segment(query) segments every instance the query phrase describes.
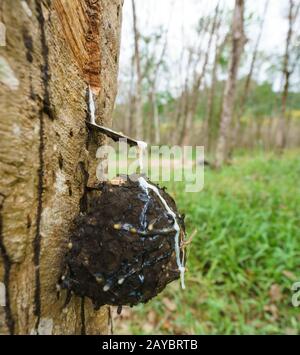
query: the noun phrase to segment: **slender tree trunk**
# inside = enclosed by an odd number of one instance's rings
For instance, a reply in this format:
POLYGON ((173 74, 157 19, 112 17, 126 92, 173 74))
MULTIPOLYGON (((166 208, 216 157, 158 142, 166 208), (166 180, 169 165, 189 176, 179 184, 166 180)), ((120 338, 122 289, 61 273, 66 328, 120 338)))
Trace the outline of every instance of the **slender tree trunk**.
MULTIPOLYGON (((165 33, 165 37, 164 44, 162 49, 161 54, 155 68, 153 79, 153 83, 154 99, 156 98, 157 82, 158 75, 161 68, 164 62, 164 58, 168 47, 168 38, 169 30, 172 19, 173 10, 174 2, 172 2, 172 8, 169 14, 169 19, 167 29, 165 33)), ((160 126, 160 119, 158 107, 156 100, 153 103, 153 117, 155 136, 155 144, 160 144, 161 137, 160 126)), ((172 141, 172 137, 171 136, 170 141, 172 141)))
POLYGON ((225 88, 222 110, 220 130, 216 153, 216 160, 215 164, 219 169, 227 159, 228 147, 228 142, 230 135, 230 129, 232 120, 234 103, 236 91, 236 84, 239 65, 245 42, 244 25, 244 0, 236 0, 233 18, 232 33, 232 47, 231 58, 229 66, 229 73, 225 88))
POLYGON ((128 98, 128 112, 126 122, 126 128, 125 133, 130 136, 134 136, 134 135, 136 131, 136 124, 134 115, 135 111, 135 103, 134 82, 134 56, 132 56, 131 64, 130 79, 130 86, 128 98))
MULTIPOLYGON (((278 147, 280 151, 283 151, 286 145, 286 129, 287 131, 286 114, 287 102, 289 91, 291 71, 290 68, 290 52, 291 42, 293 34, 293 29, 294 21, 297 16, 294 12, 295 5, 294 0, 289 0, 289 13, 288 18, 289 22, 289 26, 286 39, 285 53, 283 63, 283 74, 284 86, 282 94, 281 103, 281 111, 279 123, 278 142, 278 147)), ((296 11, 298 12, 298 8, 296 11)))
POLYGON ((224 40, 220 43, 218 43, 218 39, 217 37, 215 52, 215 56, 212 71, 212 78, 211 85, 208 96, 208 106, 205 122, 206 120, 206 124, 205 128, 206 132, 206 137, 205 144, 209 152, 213 151, 212 150, 213 140, 215 139, 216 133, 216 123, 214 117, 215 113, 214 109, 215 101, 215 91, 218 78, 217 77, 217 73, 219 61, 228 40, 228 36, 226 36, 224 40))
POLYGON ((155 87, 152 85, 149 92, 149 101, 151 113, 149 132, 150 134, 150 141, 153 141, 156 145, 160 143, 160 122, 157 104, 156 101, 155 87), (153 131, 153 136, 152 134, 153 131))
POLYGON ((88 110, 87 91, 90 84, 95 97, 98 122, 110 126, 116 90, 122 5, 122 0, 74 0, 70 1, 56 0, 33 0, 29 2, 5 1, 2 5, 2 18, 7 30, 6 46, 0 48, 1 71, 0 76, 0 228, 0 334, 105 334, 110 332, 109 319, 109 307, 103 307, 97 313, 88 299, 73 298, 67 307, 63 309, 65 293, 58 300, 56 286, 61 275, 63 258, 66 251, 69 238, 69 229, 75 216, 85 209, 88 196, 88 186, 95 184, 96 168, 95 153, 98 142, 90 140, 85 122, 88 110))
POLYGON ((192 130, 194 116, 196 114, 199 97, 199 91, 201 87, 206 71, 207 66, 209 59, 213 38, 217 26, 219 14, 219 2, 216 7, 214 17, 212 23, 209 39, 207 47, 204 58, 204 61, 202 67, 201 72, 197 75, 193 85, 191 96, 191 101, 187 113, 185 117, 182 131, 181 144, 186 145, 190 138, 190 134, 192 130))
POLYGON ((135 0, 132 0, 133 25, 134 39, 135 55, 136 77, 137 77, 136 84, 135 106, 135 110, 134 114, 136 125, 136 138, 142 141, 144 136, 143 121, 143 116, 142 87, 142 75, 141 68, 140 45, 140 34, 137 25, 137 20, 135 0))
MULTIPOLYGON (((210 23, 209 19, 205 21, 202 21, 200 27, 197 32, 197 35, 199 39, 199 43, 196 50, 198 57, 195 61, 193 58, 194 51, 190 48, 188 49, 189 53, 188 60, 186 68, 186 74, 182 92, 179 113, 177 117, 176 131, 179 133, 175 135, 177 144, 182 143, 184 138, 188 119, 187 117, 191 103, 192 96, 190 90, 190 78, 192 78, 195 82, 195 78, 197 74, 197 65, 199 64, 201 57, 201 48, 204 37, 209 28, 210 23)), ((183 62, 184 54, 184 49, 181 56, 181 62, 183 62)))
MULTIPOLYGON (((172 137, 173 144, 179 144, 180 139, 182 130, 181 129, 183 124, 184 118, 186 116, 188 108, 189 94, 189 69, 191 65, 192 61, 192 54, 193 53, 189 52, 188 62, 187 63, 185 71, 186 73, 183 85, 182 86, 180 98, 177 103, 176 110, 176 117, 175 128, 177 128, 173 130, 173 139, 172 137)), ((183 69, 183 65, 182 65, 184 57, 184 51, 183 49, 181 56, 181 69, 183 69)))
MULTIPOLYGON (((169 26, 168 24, 168 28, 165 34, 165 39, 162 51, 158 61, 156 64, 154 71, 152 80, 150 80, 150 101, 152 117, 151 121, 153 122, 154 134, 154 143, 159 145, 160 141, 160 121, 158 109, 156 99, 156 94, 157 78, 161 67, 163 63, 168 43, 168 38, 169 26)), ((171 21, 171 17, 170 15, 170 19, 171 21)))
POLYGON ((231 149, 232 151, 237 144, 238 146, 238 140, 241 133, 241 118, 245 111, 245 107, 247 99, 249 95, 250 86, 257 58, 258 51, 264 27, 266 17, 269 5, 269 0, 266 0, 262 20, 260 24, 259 33, 256 41, 252 58, 249 72, 246 79, 244 89, 241 100, 237 108, 236 123, 234 129, 234 131, 231 142, 231 149))

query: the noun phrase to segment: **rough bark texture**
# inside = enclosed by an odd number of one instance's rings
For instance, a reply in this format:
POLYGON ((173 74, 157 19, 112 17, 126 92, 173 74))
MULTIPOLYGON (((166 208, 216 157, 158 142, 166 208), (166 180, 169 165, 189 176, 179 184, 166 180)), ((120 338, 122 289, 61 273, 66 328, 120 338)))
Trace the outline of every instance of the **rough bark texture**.
POLYGON ((220 167, 226 161, 228 150, 228 142, 230 135, 230 129, 232 120, 234 103, 236 88, 236 82, 239 65, 245 42, 244 25, 244 0, 236 0, 233 18, 232 33, 232 47, 231 58, 229 66, 229 73, 225 88, 222 109, 220 130, 216 153, 216 167, 220 167))
POLYGON ((88 196, 87 186, 94 183, 96 175, 96 163, 95 154, 97 143, 88 132, 85 121, 88 116, 87 89, 90 84, 95 95, 98 122, 110 126, 116 91, 122 0, 76 0, 72 1, 52 0, 2 1, 1 20, 5 25, 7 33, 6 46, 0 48, 0 142, 0 293, 0 334, 101 334, 109 332, 109 309, 105 307, 95 313, 90 301, 74 297, 68 306, 63 310, 65 293, 58 301, 56 285, 61 273, 62 260, 66 251, 70 227, 75 216, 86 207, 88 196))

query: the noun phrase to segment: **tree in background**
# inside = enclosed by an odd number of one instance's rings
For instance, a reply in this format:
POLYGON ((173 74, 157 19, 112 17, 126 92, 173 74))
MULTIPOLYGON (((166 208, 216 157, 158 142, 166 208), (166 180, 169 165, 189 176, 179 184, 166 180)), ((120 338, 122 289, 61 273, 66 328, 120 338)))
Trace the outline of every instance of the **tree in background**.
POLYGON ((237 143, 241 134, 240 129, 241 131, 241 118, 245 110, 246 102, 249 95, 249 91, 255 67, 257 60, 259 47, 261 40, 264 28, 266 18, 269 5, 269 0, 266 0, 262 16, 259 27, 259 32, 255 43, 249 71, 247 76, 245 82, 241 98, 238 103, 236 111, 236 121, 233 126, 233 132, 231 144, 231 150, 233 150, 237 143))
MULTIPOLYGON (((168 26, 165 30, 162 26, 154 30, 152 34, 145 35, 138 25, 138 21, 139 15, 135 0, 131 1, 131 9, 133 20, 132 30, 134 42, 134 52, 131 61, 129 92, 126 98, 127 102, 127 115, 125 124, 123 126, 127 134, 134 136, 138 139, 142 139, 159 144, 160 138, 160 123, 157 99, 157 94, 158 76, 165 63, 165 58, 168 42, 168 26)), ((170 13, 170 21, 171 19, 171 11, 170 13)))
POLYGON ((237 77, 241 56, 242 55, 246 39, 244 32, 244 0, 236 0, 233 18, 232 31, 232 46, 228 77, 225 88, 222 109, 219 137, 217 145, 215 165, 219 168, 223 165, 227 158, 230 135, 230 131, 233 113, 235 95, 236 93, 236 87, 237 77))
MULTIPOLYGON (((196 113, 199 99, 199 92, 205 76, 210 54, 214 36, 218 25, 220 13, 219 6, 219 2, 215 9, 215 13, 212 19, 208 19, 208 24, 211 24, 207 46, 204 51, 204 56, 202 66, 199 73, 197 70, 197 66, 202 58, 202 54, 201 50, 197 58, 195 67, 193 75, 193 81, 191 91, 188 96, 187 106, 184 113, 183 121, 183 125, 181 135, 181 139, 180 143, 183 145, 186 145, 190 139, 190 134, 192 130, 193 125, 193 121, 196 113)), ((206 32, 204 30, 204 35, 206 32)))
MULTIPOLYGON (((141 28, 136 24, 138 32, 141 92, 141 96, 136 94, 138 78, 136 64, 135 45, 132 57, 128 57, 128 76, 121 76, 120 95, 116 116, 116 129, 123 130, 128 134, 135 135, 136 111, 136 97, 142 97, 140 123, 143 127, 144 139, 150 143, 161 144, 198 144, 205 145, 206 150, 212 157, 225 136, 220 137, 221 129, 227 133, 225 154, 227 159, 235 149, 253 149, 260 147, 273 150, 277 144, 276 137, 279 133, 279 115, 275 112, 282 109, 285 101, 286 139, 292 147, 297 145, 297 129, 299 125, 296 119, 299 108, 297 104, 297 77, 300 52, 297 42, 297 32, 296 19, 293 25, 293 34, 289 48, 289 73, 289 88, 287 98, 283 101, 284 79, 280 91, 277 87, 278 79, 283 76, 283 59, 277 48, 271 49, 261 48, 261 44, 268 39, 264 38, 269 11, 269 0, 264 1, 259 19, 255 13, 250 11, 252 4, 245 8, 243 26, 249 34, 248 53, 236 62, 237 56, 233 57, 232 49, 234 41, 232 33, 237 24, 233 24, 233 9, 225 3, 220 3, 219 9, 214 5, 206 6, 204 0, 200 2, 201 8, 195 28, 186 28, 186 22, 182 22, 182 33, 179 46, 178 57, 174 57, 174 40, 171 36, 176 26, 171 18, 171 13, 176 13, 181 0, 175 0, 170 3, 169 19, 158 25, 155 19, 152 28, 148 5, 143 4, 149 23, 141 28), (233 101, 229 125, 226 129, 220 122, 227 115, 230 101, 233 101), (228 95, 228 89, 233 77, 232 66, 236 64, 235 82, 232 86, 235 92, 228 95), (272 78, 268 71, 272 61, 272 78), (237 78, 240 71, 241 79, 237 78)), ((140 22, 143 17, 143 5, 136 10, 136 20, 140 22)), ((135 34, 130 20, 130 31, 134 43, 135 34)), ((133 13, 130 1, 128 12, 133 13)))
POLYGON ((299 13, 300 3, 296 4, 295 0, 289 0, 289 10, 288 19, 289 25, 286 39, 285 52, 284 56, 282 69, 283 77, 283 88, 281 100, 281 110, 279 123, 278 138, 278 147, 281 152, 285 148, 287 141, 287 136, 286 138, 287 130, 287 119, 286 115, 288 94, 289 94, 290 82, 291 75, 293 74, 295 67, 298 63, 299 58, 297 54, 294 64, 291 61, 292 41, 294 36, 294 27, 296 23, 299 13))
MULTIPOLYGON (((148 82, 149 98, 149 102, 151 115, 149 121, 150 125, 149 130, 150 135, 149 136, 149 141, 159 145, 160 141, 160 122, 158 106, 157 101, 157 87, 158 75, 160 70, 164 63, 164 57, 166 53, 168 42, 168 29, 165 34, 164 44, 163 45, 160 56, 159 55, 157 62, 154 54, 151 58, 150 56, 149 64, 145 66, 149 68, 146 78, 148 82), (153 127, 154 133, 154 139, 152 139, 151 133, 153 127)), ((156 38, 154 49, 154 53, 155 53, 160 40, 162 37, 163 30, 156 38)))
POLYGON ((218 69, 224 49, 227 45, 229 40, 229 36, 225 30, 225 34, 226 35, 222 36, 222 18, 221 16, 219 21, 215 46, 215 51, 213 65, 211 73, 211 84, 208 92, 207 107, 205 120, 204 133, 204 143, 207 151, 212 152, 213 144, 216 135, 218 120, 218 114, 215 107, 216 105, 216 93, 218 82, 218 69))
POLYGON ((142 74, 141 64, 140 43, 140 34, 137 23, 137 17, 135 0, 132 0, 133 27, 134 41, 134 63, 136 71, 136 85, 135 96, 133 102, 134 106, 133 113, 133 118, 132 123, 134 121, 136 138, 140 140, 144 140, 143 117, 143 107, 142 84, 142 79, 143 81, 142 74))

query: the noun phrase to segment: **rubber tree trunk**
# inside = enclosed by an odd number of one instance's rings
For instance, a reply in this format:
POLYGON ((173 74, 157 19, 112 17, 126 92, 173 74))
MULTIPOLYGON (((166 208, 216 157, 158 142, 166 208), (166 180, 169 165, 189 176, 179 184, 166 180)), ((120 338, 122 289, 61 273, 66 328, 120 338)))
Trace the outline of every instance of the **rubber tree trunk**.
POLYGON ((0 19, 6 29, 6 45, 0 48, 0 228, 0 334, 105 334, 110 332, 109 307, 104 307, 96 313, 89 300, 73 297, 67 308, 63 308, 65 293, 58 300, 56 288, 69 238, 69 229, 75 216, 85 209, 89 187, 96 183, 96 166, 95 151, 103 137, 98 139, 89 135, 85 122, 88 117, 88 86, 91 86, 95 98, 98 123, 110 125, 116 90, 122 5, 122 0, 54 0, 2 1, 0 19))

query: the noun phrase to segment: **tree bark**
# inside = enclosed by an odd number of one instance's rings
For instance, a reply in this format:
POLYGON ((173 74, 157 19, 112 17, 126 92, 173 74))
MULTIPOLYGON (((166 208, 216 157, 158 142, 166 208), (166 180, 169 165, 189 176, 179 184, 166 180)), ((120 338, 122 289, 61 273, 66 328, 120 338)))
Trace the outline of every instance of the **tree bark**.
POLYGON ((122 5, 122 0, 71 0, 32 0, 20 2, 6 1, 2 3, 2 21, 7 29, 6 46, 0 48, 1 69, 0 74, 0 250, 0 334, 106 334, 110 332, 109 317, 109 307, 104 307, 96 313, 89 300, 73 297, 69 305, 63 308, 65 293, 58 300, 56 286, 60 276, 69 238, 69 231, 74 217, 85 209, 88 196, 88 187, 96 182, 96 168, 95 152, 99 141, 88 133, 85 122, 88 117, 88 85, 92 90, 96 101, 97 119, 101 124, 110 125, 117 85, 117 76, 122 5))
POLYGON ((220 130, 216 153, 216 160, 215 164, 217 168, 221 167, 227 158, 227 152, 229 136, 233 113, 234 101, 235 97, 237 76, 239 65, 245 42, 244 25, 244 0, 236 0, 233 18, 232 33, 232 44, 231 59, 229 65, 229 73, 225 88, 222 109, 220 130))

